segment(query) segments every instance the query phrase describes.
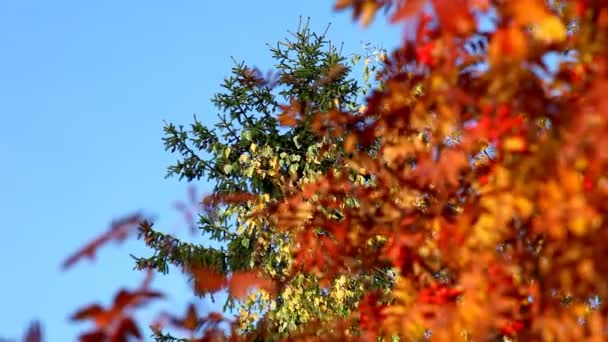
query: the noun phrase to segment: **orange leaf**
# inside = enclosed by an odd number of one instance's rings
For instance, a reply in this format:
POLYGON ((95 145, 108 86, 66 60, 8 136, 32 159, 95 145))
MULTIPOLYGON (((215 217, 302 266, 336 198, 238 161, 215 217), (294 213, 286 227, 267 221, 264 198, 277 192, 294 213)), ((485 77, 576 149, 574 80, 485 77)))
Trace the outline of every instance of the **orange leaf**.
POLYGON ((524 58, 527 53, 527 38, 520 28, 515 26, 504 29, 500 29, 495 32, 490 42, 488 54, 491 64, 497 65, 504 60, 519 60, 524 58))
POLYGON ((409 19, 414 16, 419 14, 422 10, 427 0, 408 0, 398 8, 391 18, 391 22, 395 23, 396 22, 409 19))
POLYGON ((194 284, 195 289, 197 293, 202 294, 217 292, 226 286, 226 277, 220 273, 210 268, 200 266, 196 266, 192 268, 191 272, 193 276, 194 284))
POLYGON ((279 107, 283 110, 282 114, 278 115, 280 125, 287 126, 293 126, 297 125, 298 121, 298 117, 302 109, 300 104, 294 99, 291 100, 289 105, 280 105, 279 107))
POLYGON ((310 217, 314 209, 311 203, 302 200, 302 198, 296 197, 292 197, 281 204, 278 210, 278 216, 277 218, 279 227, 283 229, 290 229, 298 226, 302 224, 307 221, 310 217))
POLYGON ((297 125, 298 121, 289 113, 283 113, 279 115, 278 118, 280 125, 285 126, 293 126, 297 125))
POLYGON ((488 0, 473 0, 472 6, 473 8, 483 12, 488 11, 490 8, 490 1, 488 0))
POLYGON ((361 6, 361 13, 360 20, 361 24, 365 27, 369 25, 373 19, 379 6, 378 5, 375 1, 365 1, 361 6))
POLYGON ((440 23, 444 30, 451 33, 461 35, 466 35, 472 32, 475 28, 475 21, 470 11, 469 0, 433 0, 433 4, 440 23))
POLYGON ((197 328, 198 319, 198 315, 195 306, 192 304, 190 304, 187 310, 187 312, 183 322, 183 327, 186 329, 193 331, 197 328))
POLYGON ((270 292, 274 292, 274 283, 269 279, 262 277, 258 276, 256 272, 252 271, 244 271, 242 272, 235 272, 230 279, 229 284, 229 291, 231 296, 240 299, 245 298, 251 288, 257 288, 265 290, 270 292))
POLYGON ((511 7, 516 20, 519 25, 523 26, 531 24, 537 22, 542 21, 549 13, 545 5, 545 0, 528 0, 526 1, 513 1, 509 3, 512 7, 511 7))
POLYGON ((335 4, 334 5, 334 9, 339 10, 341 10, 347 7, 352 5, 353 1, 354 0, 337 0, 335 4))
POLYGON ((347 153, 351 153, 355 151, 357 140, 357 139, 355 135, 351 134, 348 135, 347 135, 344 141, 344 148, 347 153))
POLYGON ((196 308, 193 303, 189 305, 183 318, 173 317, 175 316, 169 316, 170 323, 174 326, 185 330, 194 331, 198 328, 199 324, 199 317, 196 308))
POLYGON ((125 308, 129 306, 138 306, 144 303, 146 299, 159 298, 164 296, 159 292, 147 290, 140 290, 132 292, 122 290, 116 295, 114 302, 113 310, 121 311, 125 308))
POLYGON ((511 152, 522 152, 526 150, 526 142, 524 138, 520 136, 513 136, 515 137, 510 137, 506 139, 502 142, 502 146, 501 146, 503 150, 511 152))
POLYGON ((96 304, 95 304, 84 308, 78 311, 74 314, 73 314, 71 319, 76 321, 80 320, 84 320, 97 316, 103 312, 105 311, 100 305, 96 304))

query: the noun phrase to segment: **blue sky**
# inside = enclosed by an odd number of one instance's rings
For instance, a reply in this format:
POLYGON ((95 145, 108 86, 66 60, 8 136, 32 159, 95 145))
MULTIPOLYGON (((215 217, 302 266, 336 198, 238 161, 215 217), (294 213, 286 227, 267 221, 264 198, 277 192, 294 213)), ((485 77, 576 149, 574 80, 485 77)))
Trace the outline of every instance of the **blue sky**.
MULTIPOLYGON (((2 243, 0 257, 2 264, 0 288, 0 337, 18 340, 32 319, 41 319, 47 341, 72 341, 85 326, 68 323, 67 316, 80 306, 93 301, 108 302, 119 286, 137 286, 142 276, 132 270, 133 263, 128 253, 146 255, 146 250, 136 241, 119 246, 111 245, 101 250, 95 263, 85 262, 62 274, 58 267, 66 256, 87 241, 105 230, 112 219, 141 208, 158 217, 157 228, 174 231, 181 217, 170 207, 173 201, 186 198, 186 184, 164 178, 166 167, 176 158, 162 149, 162 120, 188 124, 194 115, 209 123, 214 122, 216 112, 209 100, 232 65, 230 55, 267 70, 271 63, 266 45, 284 37, 288 29, 295 30, 299 15, 312 17, 312 27, 320 31, 331 21, 330 37, 336 42, 344 41, 346 52, 362 52, 361 42, 374 42, 390 48, 399 43, 400 29, 378 23, 365 31, 352 23, 350 12, 333 13, 331 0, 283 1, 130 0, 78 1, 6 0, 0 2, 0 152, 3 160, 0 170, 0 204, 2 243)), ((182 312, 191 293, 182 276, 156 278, 155 285, 170 294, 167 301, 150 309, 182 312)), ((199 190, 209 191, 210 185, 199 183, 199 190)), ((209 308, 211 303, 202 303, 200 309, 209 308)))

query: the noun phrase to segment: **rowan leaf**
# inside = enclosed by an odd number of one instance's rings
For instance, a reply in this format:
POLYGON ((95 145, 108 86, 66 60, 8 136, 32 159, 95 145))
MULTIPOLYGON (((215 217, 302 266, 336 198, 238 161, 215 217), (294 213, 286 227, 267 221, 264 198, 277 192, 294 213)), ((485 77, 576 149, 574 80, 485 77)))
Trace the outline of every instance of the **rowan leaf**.
POLYGON ((35 321, 30 324, 30 325, 24 336, 23 341, 26 342, 42 342, 43 340, 42 328, 40 322, 36 321, 35 321))
POLYGON ((565 40, 567 36, 567 31, 565 26, 562 22, 558 17, 553 15, 549 15, 540 20, 533 28, 533 34, 535 38, 545 43, 561 42, 565 40))
POLYGON ((232 297, 240 299, 244 299, 249 293, 252 288, 255 288, 273 293, 275 288, 274 287, 274 283, 270 280, 260 276, 254 271, 241 271, 235 273, 231 275, 229 282, 229 292, 232 297))
POLYGON ((400 5, 395 12, 391 18, 391 22, 396 22, 409 19, 414 16, 420 14, 424 6, 427 1, 425 0, 407 0, 400 5))
POLYGON ((218 291, 225 287, 227 283, 226 277, 219 272, 208 267, 200 266, 193 266, 190 271, 193 277, 194 284, 194 288, 197 294, 202 294, 213 293, 218 291))

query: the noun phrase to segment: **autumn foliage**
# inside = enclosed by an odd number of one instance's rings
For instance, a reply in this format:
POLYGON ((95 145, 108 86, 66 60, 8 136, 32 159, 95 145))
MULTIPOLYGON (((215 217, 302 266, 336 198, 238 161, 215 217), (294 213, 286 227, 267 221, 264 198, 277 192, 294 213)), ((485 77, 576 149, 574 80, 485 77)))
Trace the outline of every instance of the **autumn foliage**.
MULTIPOLYGON (((213 263, 211 257, 182 267, 193 277, 193 289, 200 294, 226 289, 233 298, 265 305, 245 327, 243 312, 234 321, 216 313, 200 316, 192 305, 182 319, 166 314, 159 322, 189 330, 191 340, 286 340, 517 341, 608 341, 608 309, 601 301, 608 296, 608 96, 608 1, 599 0, 548 1, 434 0, 338 0, 334 7, 349 10, 366 26, 380 13, 387 13, 389 22, 407 28, 401 46, 382 58, 375 85, 360 109, 341 105, 346 100, 324 102, 291 92, 279 106, 276 120, 264 117, 263 123, 276 122, 299 133, 289 136, 289 149, 297 151, 304 136, 318 151, 278 155, 284 150, 265 148, 249 138, 217 150, 225 164, 209 164, 211 174, 248 174, 260 186, 228 185, 201 204, 208 214, 223 205, 236 210, 238 228, 221 232, 251 257, 248 265, 213 263), (301 315, 289 322, 280 314, 301 315)), ((143 289, 119 292, 111 309, 93 305, 77 312, 73 318, 93 320, 96 329, 80 337, 84 341, 119 341, 142 334, 125 310, 161 296, 158 292, 143 289)), ((139 225, 141 237, 152 247, 169 240, 175 244, 163 260, 175 261, 178 242, 151 230, 150 222, 139 225)), ((66 261, 68 267, 80 257, 92 256, 99 242, 125 236, 116 228, 66 261)), ((313 84, 311 91, 326 87, 343 75, 342 67, 328 67, 324 80, 313 84)), ((258 73, 247 79, 250 89, 269 86, 258 73)), ((154 329, 157 341, 171 341, 158 323, 154 329)), ((139 264, 159 271, 157 261, 139 264)), ((193 172, 189 180, 201 178, 193 172)))

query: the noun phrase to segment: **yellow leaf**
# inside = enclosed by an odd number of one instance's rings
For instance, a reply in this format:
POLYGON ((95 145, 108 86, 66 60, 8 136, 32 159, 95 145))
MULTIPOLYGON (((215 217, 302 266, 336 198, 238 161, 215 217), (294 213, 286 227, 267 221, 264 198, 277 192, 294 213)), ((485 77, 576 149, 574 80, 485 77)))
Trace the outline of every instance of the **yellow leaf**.
POLYGON ((513 136, 515 137, 510 137, 504 140, 502 146, 505 151, 514 152, 521 152, 525 151, 526 147, 526 143, 525 139, 519 136, 513 136))
POLYGON ((586 234, 588 230, 587 227, 588 227, 587 220, 579 214, 579 215, 570 218, 569 227, 571 232, 578 236, 582 236, 586 234))
POLYGON ((361 24, 365 27, 369 25, 373 19, 378 8, 378 4, 374 1, 367 1, 362 4, 360 22, 361 20, 361 24))
POLYGON ((511 175, 509 170, 505 168, 501 167, 496 168, 495 179, 495 184, 497 188, 507 188, 510 186, 511 182, 511 175))
POLYGON ((588 166, 588 162, 586 158, 582 156, 580 156, 576 159, 575 163, 575 167, 578 171, 582 171, 583 170, 588 166))
POLYGON ((519 213, 522 217, 522 218, 527 219, 532 213, 534 209, 534 205, 531 201, 524 197, 517 197, 514 202, 514 205, 519 213))
POLYGON ((386 62, 387 58, 387 56, 385 52, 382 52, 380 55, 380 59, 382 62, 386 62))
POLYGON ((484 246, 493 246, 499 241, 500 237, 497 230, 496 220, 494 216, 489 214, 484 213, 480 217, 474 226, 475 236, 480 244, 484 246))
POLYGON ((525 1, 514 1, 510 2, 512 9, 514 13, 515 19, 519 25, 523 26, 538 22, 544 20, 544 18, 548 16, 548 12, 543 0, 529 0, 525 1))
POLYGON ((534 28, 532 32, 535 39, 539 40, 545 43, 561 42, 566 39, 567 33, 566 28, 561 20, 557 16, 551 15, 552 16, 547 16, 538 23, 534 28))

